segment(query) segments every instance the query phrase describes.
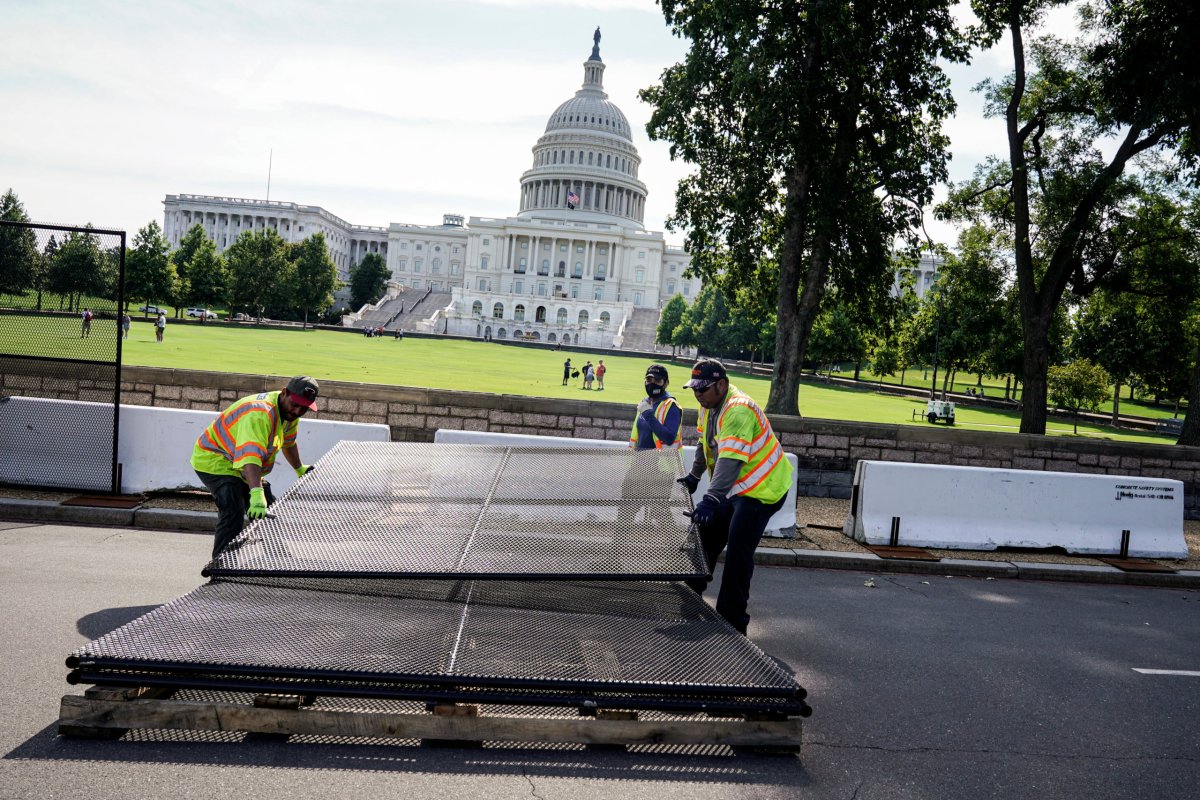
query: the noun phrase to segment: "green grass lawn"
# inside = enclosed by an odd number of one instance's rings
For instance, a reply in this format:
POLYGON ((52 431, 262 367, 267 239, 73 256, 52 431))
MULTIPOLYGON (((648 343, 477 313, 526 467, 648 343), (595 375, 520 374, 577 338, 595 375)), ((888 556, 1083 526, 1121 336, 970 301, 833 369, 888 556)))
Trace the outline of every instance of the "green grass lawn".
MULTIPOLYGON (((1174 404, 1156 403, 1152 398, 1135 397, 1132 401, 1128 397, 1128 386, 1123 386, 1120 404, 1122 414, 1159 419, 1168 419, 1176 416, 1174 404)), ((967 389, 982 386, 985 396, 995 398, 1004 398, 1004 380, 984 376, 981 381, 976 374, 959 372, 952 387, 947 387, 947 391, 965 394, 967 389)), ((904 372, 904 385, 929 389, 932 381, 932 372, 918 367, 904 372)), ((864 383, 878 383, 880 378, 868 369, 860 371, 860 381, 864 383)), ((901 373, 890 376, 883 376, 883 384, 900 385, 901 373)), ((835 370, 832 374, 837 377, 853 379, 853 368, 844 370, 835 370)), ((1099 413, 1111 414, 1113 402, 1109 398, 1100 406, 1099 413)), ((1186 414, 1187 404, 1182 402, 1178 414, 1180 419, 1186 414)), ((940 371, 938 377, 939 390, 944 376, 940 371)), ((1111 399, 1111 386, 1108 395, 1111 399)))
MULTIPOLYGON (((379 338, 329 331, 235 327, 170 321, 162 344, 155 343, 153 325, 135 316, 130 339, 124 342, 124 363, 128 365, 286 376, 305 373, 320 379, 621 403, 632 408, 643 395, 643 372, 652 359, 619 355, 601 355, 449 339, 379 338), (569 356, 574 367, 603 358, 608 369, 605 391, 583 392, 579 378, 562 387, 562 363, 569 356)), ((804 384, 800 387, 800 409, 802 416, 875 423, 929 425, 912 410, 924 411, 924 401, 877 394, 871 390, 804 384)), ((84 358, 109 336, 116 337, 112 320, 96 320, 90 340, 80 340, 78 321, 47 323, 15 315, 0 315, 0 351, 84 358)), ((1019 415, 1015 412, 959 406, 956 428, 1008 432, 1019 430, 1019 415)), ((1166 437, 1080 424, 1079 436, 1170 444, 1173 440, 1166 437)), ((764 405, 770 389, 768 378, 734 374, 733 382, 764 405)), ((689 372, 682 366, 670 366, 671 389, 685 407, 699 408, 690 391, 681 388, 689 372)), ((1070 424, 1051 420, 1047 433, 1072 436, 1070 424)))

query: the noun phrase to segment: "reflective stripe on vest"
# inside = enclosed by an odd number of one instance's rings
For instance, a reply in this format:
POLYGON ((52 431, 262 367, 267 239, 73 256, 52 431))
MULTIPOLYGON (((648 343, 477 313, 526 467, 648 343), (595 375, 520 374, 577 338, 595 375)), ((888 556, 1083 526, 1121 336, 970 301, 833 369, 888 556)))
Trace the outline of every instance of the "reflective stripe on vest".
POLYGON ((277 392, 269 392, 243 398, 226 409, 198 436, 193 453, 193 467, 205 466, 210 471, 237 473, 255 458, 265 474, 272 470, 278 450, 277 445, 281 424, 286 441, 279 443, 286 447, 295 443, 295 434, 280 420, 277 404, 277 392), (254 415, 267 414, 266 441, 245 438, 247 431, 236 428, 256 421, 254 415), (243 440, 239 446, 236 433, 241 433, 243 440), (197 463, 198 457, 203 463, 197 463))
MULTIPOLYGON (((745 495, 769 502, 775 502, 789 490, 792 470, 778 439, 773 433, 769 420, 753 400, 735 387, 731 386, 725 406, 717 417, 715 439, 718 450, 716 458, 724 454, 740 456, 745 459, 737 480, 730 489, 731 495, 745 495), (754 415, 757 427, 750 441, 731 436, 721 437, 722 424, 731 410, 740 407, 748 408, 754 415)), ((715 463, 715 459, 709 448, 704 427, 709 414, 701 413, 698 427, 710 474, 715 463)))

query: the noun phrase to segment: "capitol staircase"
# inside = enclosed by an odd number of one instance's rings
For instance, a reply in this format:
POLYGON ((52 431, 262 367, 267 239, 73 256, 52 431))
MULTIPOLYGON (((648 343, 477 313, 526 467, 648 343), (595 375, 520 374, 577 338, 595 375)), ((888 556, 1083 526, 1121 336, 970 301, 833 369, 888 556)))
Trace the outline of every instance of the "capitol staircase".
POLYGON ((452 292, 445 292, 431 291, 423 296, 412 292, 408 293, 410 301, 406 306, 404 312, 395 318, 387 328, 394 330, 398 329, 408 331, 418 330, 418 323, 428 320, 434 312, 449 305, 452 299, 452 292))
POLYGON ((650 308, 635 308, 631 316, 626 324, 621 349, 627 351, 652 352, 656 351, 656 331, 659 320, 659 310, 650 308))

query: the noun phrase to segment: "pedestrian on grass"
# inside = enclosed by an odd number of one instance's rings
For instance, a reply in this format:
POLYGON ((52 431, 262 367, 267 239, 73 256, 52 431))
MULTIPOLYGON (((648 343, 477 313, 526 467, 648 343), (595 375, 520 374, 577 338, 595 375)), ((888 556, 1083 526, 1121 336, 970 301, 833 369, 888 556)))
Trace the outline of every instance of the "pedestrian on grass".
POLYGON ((690 473, 679 480, 693 495, 705 470, 710 474, 710 484, 704 497, 695 505, 692 518, 697 527, 707 559, 709 578, 687 581, 696 592, 703 592, 711 580, 717 557, 727 548, 724 571, 715 609, 736 629, 745 635, 750 617, 747 610, 755 551, 771 516, 783 506, 793 480, 793 470, 763 411, 750 397, 730 384, 723 363, 714 359, 701 359, 695 363, 685 388, 691 388, 701 407, 698 422, 700 444, 690 473))
POLYGON ((583 370, 583 384, 582 388, 585 390, 591 390, 594 377, 594 368, 590 360, 585 363, 583 370))
POLYGON ((562 385, 567 386, 572 373, 571 363, 571 359, 567 358, 563 365, 563 374, 562 385))
POLYGON ((602 360, 599 360, 598 364, 595 370, 595 375, 598 385, 597 391, 604 391, 604 378, 607 368, 602 360))
POLYGON ((312 471, 312 466, 303 464, 297 445, 298 422, 310 410, 316 411, 320 385, 312 377, 298 376, 291 379, 284 389, 245 397, 232 404, 201 434, 194 446, 190 462, 205 487, 211 492, 218 507, 218 518, 212 555, 215 559, 242 530, 245 515, 253 521, 266 517, 267 507, 275 501, 269 484, 264 478, 273 468, 277 453, 281 451, 298 476, 302 477, 312 471))
POLYGON ((81 338, 86 338, 90 337, 90 333, 93 317, 93 313, 89 308, 85 308, 81 314, 82 320, 81 338))
POLYGON ((121 324, 122 339, 128 339, 131 325, 131 317, 127 312, 122 315, 120 326, 121 324))
POLYGON ((164 338, 165 329, 167 322, 165 312, 160 310, 155 323, 156 341, 158 343, 162 343, 164 338))

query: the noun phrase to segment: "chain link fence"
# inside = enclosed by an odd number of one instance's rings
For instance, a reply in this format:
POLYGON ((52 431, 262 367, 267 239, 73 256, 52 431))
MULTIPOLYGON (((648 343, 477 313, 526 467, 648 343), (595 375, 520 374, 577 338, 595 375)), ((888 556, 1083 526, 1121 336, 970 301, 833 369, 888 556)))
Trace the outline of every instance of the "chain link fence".
POLYGON ((118 442, 122 340, 129 327, 123 325, 126 236, 125 231, 0 221, 0 483, 119 493, 118 442), (40 402, 10 403, 11 397, 40 398, 40 402), (68 396, 85 402, 66 402, 68 396))

